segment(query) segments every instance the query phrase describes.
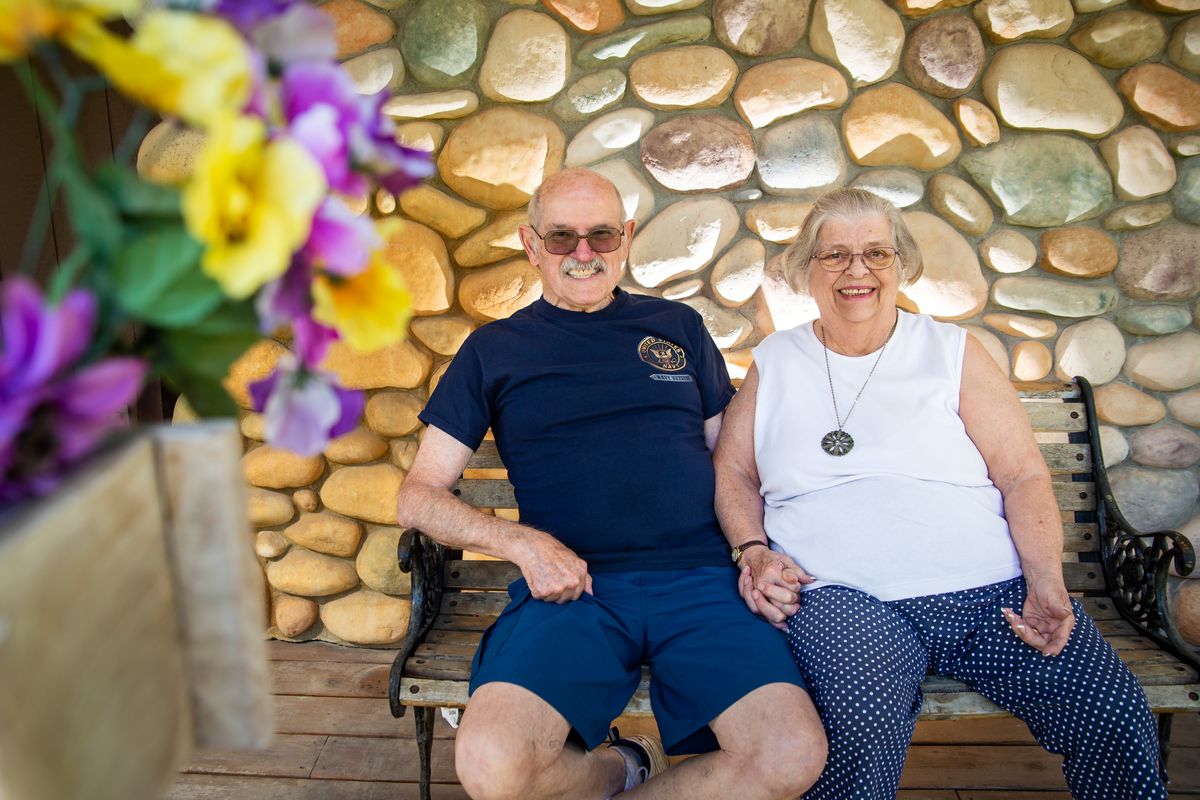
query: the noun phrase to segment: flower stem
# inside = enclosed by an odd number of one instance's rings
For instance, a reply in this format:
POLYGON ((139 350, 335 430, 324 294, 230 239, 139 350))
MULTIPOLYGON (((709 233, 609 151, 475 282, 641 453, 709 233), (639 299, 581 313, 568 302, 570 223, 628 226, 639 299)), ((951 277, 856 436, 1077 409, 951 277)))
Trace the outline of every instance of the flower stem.
POLYGON ((126 130, 113 155, 113 161, 120 166, 131 162, 144 137, 152 118, 147 109, 139 106, 135 111, 126 130))
POLYGON ((47 294, 48 301, 57 304, 63 299, 74 284, 79 273, 87 264, 92 256, 92 248, 85 244, 79 244, 66 258, 61 260, 51 280, 47 294))

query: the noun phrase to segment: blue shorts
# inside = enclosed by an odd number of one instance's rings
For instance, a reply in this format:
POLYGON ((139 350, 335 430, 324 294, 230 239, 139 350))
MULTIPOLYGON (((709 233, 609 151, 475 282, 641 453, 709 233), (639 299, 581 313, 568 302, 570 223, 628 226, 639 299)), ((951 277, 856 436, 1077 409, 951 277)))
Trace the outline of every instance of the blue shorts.
POLYGON ((572 737, 590 749, 604 741, 611 721, 618 717, 639 684, 643 662, 651 667, 650 700, 666 750, 671 755, 706 752, 719 748, 708 724, 735 702, 761 686, 780 682, 805 686, 782 634, 748 610, 736 589, 738 571, 730 567, 702 567, 683 570, 592 574, 594 594, 563 605, 533 599, 523 578, 509 585, 510 603, 484 635, 472 665, 471 692, 488 682, 507 682, 526 688, 554 707, 572 726, 572 737))

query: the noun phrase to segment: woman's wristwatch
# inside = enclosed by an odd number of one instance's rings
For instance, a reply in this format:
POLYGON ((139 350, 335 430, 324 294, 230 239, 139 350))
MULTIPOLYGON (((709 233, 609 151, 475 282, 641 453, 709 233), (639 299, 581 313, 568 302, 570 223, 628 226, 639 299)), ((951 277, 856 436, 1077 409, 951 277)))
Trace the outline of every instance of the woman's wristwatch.
POLYGON ((731 550, 731 556, 732 560, 735 564, 740 566, 740 560, 745 551, 756 546, 767 546, 767 542, 760 540, 753 540, 734 546, 731 550))

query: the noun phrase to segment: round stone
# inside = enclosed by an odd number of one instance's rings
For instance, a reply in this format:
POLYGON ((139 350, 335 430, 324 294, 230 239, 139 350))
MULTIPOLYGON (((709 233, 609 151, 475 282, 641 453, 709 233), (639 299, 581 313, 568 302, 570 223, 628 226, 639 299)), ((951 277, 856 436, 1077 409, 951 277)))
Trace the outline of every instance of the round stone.
POLYGON ((1113 426, 1101 425, 1098 429, 1104 465, 1107 469, 1125 460, 1129 454, 1129 446, 1122 432, 1113 426))
POLYGON ((706 297, 694 297, 682 301, 700 314, 709 333, 720 349, 734 349, 747 338, 753 329, 753 324, 735 310, 721 307, 706 297))
POLYGON ((364 589, 322 604, 320 608, 320 617, 328 632, 345 642, 363 645, 390 645, 400 641, 407 635, 411 608, 411 601, 364 589))
POLYGON ((565 86, 570 64, 570 42, 563 27, 548 15, 518 8, 496 21, 479 74, 479 86, 485 96, 498 101, 525 102, 545 101, 557 95, 565 86))
POLYGON ((411 574, 400 570, 397 558, 397 550, 402 532, 400 528, 381 526, 371 526, 356 559, 356 569, 363 582, 370 588, 382 593, 392 595, 408 595, 411 591, 411 574))
POLYGON ((957 97, 969 91, 978 78, 983 66, 985 55, 982 38, 976 25, 968 16, 948 15, 935 17, 920 24, 909 35, 903 57, 904 70, 917 89, 941 97, 957 97))
POLYGON ((1135 462, 1144 466, 1171 469, 1181 469, 1190 467, 1200 460, 1200 437, 1195 433, 1180 426, 1167 424, 1139 430, 1133 434, 1130 441, 1132 458, 1135 462))
POLYGON ((360 524, 350 519, 326 512, 302 514, 296 522, 284 530, 283 534, 292 542, 307 549, 329 555, 343 557, 353 556, 358 546, 362 533, 360 524))
POLYGON ((262 558, 276 558, 284 554, 291 545, 284 536, 277 531, 269 530, 265 530, 257 532, 255 543, 255 553, 262 558))
POLYGON ((397 119, 457 119, 472 114, 478 107, 478 98, 474 93, 466 90, 452 90, 412 95, 394 96, 384 102, 382 109, 385 114, 397 119))
POLYGON ((735 206, 724 198, 706 197, 677 201, 659 212, 633 240, 629 257, 629 272, 640 286, 651 288, 697 272, 709 264, 732 240, 739 226, 739 215, 735 206))
POLYGON ((1172 137, 1169 144, 1171 151, 1177 155, 1187 158, 1200 154, 1200 135, 1182 135, 1172 137))
POLYGON ((330 441, 324 453, 329 461, 339 464, 360 464, 376 460, 386 454, 388 450, 387 442, 372 432, 364 428, 359 428, 330 441))
POLYGON ((714 0, 712 14, 718 39, 727 47, 747 56, 754 57, 777 55, 791 49, 801 40, 807 28, 810 0, 714 0))
POLYGON ((296 512, 292 503, 288 496, 277 492, 262 489, 250 488, 247 492, 247 511, 250 524, 256 527, 265 527, 279 525, 289 522, 294 516, 296 512))
POLYGON ((396 520, 396 497, 404 475, 395 467, 389 464, 378 464, 368 466, 350 466, 335 470, 325 481, 321 489, 321 498, 326 508, 335 512, 367 521, 386 524, 396 520))
POLYGON ((1001 44, 1025 38, 1036 38, 1051 39, 1059 37, 1069 29, 1074 19, 1074 11, 1069 0, 1027 0, 1023 2, 1012 2, 1008 0, 982 0, 974 6, 974 15, 980 26, 994 43, 1001 44))
POLYGON ((564 138, 557 124, 546 118, 521 110, 509 108, 491 108, 471 117, 452 131, 437 160, 439 175, 448 187, 466 199, 493 209, 511 209, 525 205, 536 188, 546 178, 558 171, 563 156, 564 138))
POLYGON ((299 548, 293 548, 280 559, 266 563, 266 575, 268 583, 275 589, 289 594, 310 597, 328 596, 341 593, 358 585, 359 580, 352 564, 342 559, 320 554, 299 548))
POLYGON ((412 312, 418 316, 441 314, 450 309, 454 292, 454 275, 442 237, 431 229, 414 221, 393 227, 384 241, 383 249, 388 261, 399 271, 412 298, 412 312))
POLYGON ((813 195, 841 185, 846 173, 846 164, 837 130, 832 121, 822 116, 807 116, 774 125, 761 136, 758 155, 758 172, 764 189, 774 195, 813 195))
POLYGON ((541 273, 525 259, 520 258, 469 274, 461 281, 459 291, 459 302, 465 312, 473 318, 482 322, 506 318, 542 295, 541 273))
POLYGON ((719 302, 727 307, 736 307, 745 303, 758 289, 762 281, 766 258, 765 246, 756 239, 746 238, 731 247, 714 265, 711 276, 713 292, 719 302))
POLYGON ((321 366, 336 373, 345 387, 359 389, 394 388, 414 388, 422 384, 429 373, 432 361, 430 356, 407 341, 402 341, 369 353, 358 353, 342 342, 336 342, 331 345, 328 355, 321 366))
POLYGON ((789 244, 795 240, 799 233, 802 223, 814 204, 790 201, 771 201, 756 204, 747 210, 745 216, 745 226, 765 241, 781 244, 789 244))
POLYGON ((319 456, 306 457, 268 445, 264 445, 247 452, 242 459, 242 473, 251 485, 274 489, 300 487, 309 485, 319 479, 324 470, 324 460, 319 456))
POLYGON ((1152 124, 1163 130, 1185 132, 1200 130, 1200 84, 1164 65, 1153 62, 1134 67, 1123 74, 1117 82, 1117 88, 1137 111, 1152 124))
POLYGON ((340 60, 392 39, 396 32, 395 25, 390 17, 355 0, 331 0, 320 7, 321 11, 333 18, 335 24, 336 48, 336 57, 340 60))
POLYGON ((358 92, 365 95, 372 95, 385 91, 390 93, 396 90, 403 83, 405 75, 404 66, 400 51, 392 46, 371 51, 343 62, 342 67, 353 81, 358 92))
POLYGON ((575 60, 577 65, 584 69, 612 66, 616 62, 656 50, 667 45, 703 41, 711 35, 712 22, 706 15, 687 15, 650 24, 629 28, 588 42, 579 50, 575 60))
POLYGON ((985 198, 967 182, 956 176, 941 172, 929 180, 929 202, 943 218, 965 233, 975 236, 980 236, 987 232, 994 222, 994 215, 985 198))
POLYGON ((1103 225, 1107 230, 1120 231, 1138 230, 1156 225, 1170 217, 1173 210, 1169 203, 1159 202, 1123 207, 1115 210, 1106 215, 1103 221, 1103 225))
POLYGON ((544 5, 576 30, 586 34, 601 34, 620 27, 625 22, 625 12, 619 0, 544 0, 544 5))
POLYGON ((963 329, 980 343, 995 362, 1003 374, 1007 377, 1010 373, 1010 368, 1007 350, 999 338, 990 332, 978 326, 972 325, 962 325, 963 329))
POLYGON ((851 77, 855 87, 871 84, 886 79, 897 70, 904 41, 904 27, 900 16, 881 0, 816 0, 812 13, 812 21, 809 33, 809 43, 814 53, 843 68, 851 77))
POLYGON ((1093 61, 1105 67, 1116 69, 1128 67, 1157 55, 1164 47, 1166 40, 1165 30, 1159 18, 1143 12, 1127 10, 1119 10, 1106 13, 1090 20, 1076 30, 1069 38, 1070 43, 1093 61))
POLYGON ((655 207, 654 189, 631 164, 619 159, 613 159, 589 167, 594 171, 609 179, 613 183, 621 197, 626 219, 632 219, 640 226, 650 217, 655 207))
POLYGON ((1115 273, 1118 286, 1129 297, 1140 300, 1169 301, 1188 300, 1200 293, 1200 229, 1190 226, 1174 224, 1161 226, 1125 237, 1120 247, 1120 263, 1115 273))
POLYGON ((1108 82, 1084 56, 1058 45, 1037 43, 1016 45, 1003 48, 994 55, 983 77, 982 91, 989 104, 1003 122, 1014 128, 1035 130, 1070 131, 1093 137, 1103 136, 1113 130, 1124 116, 1124 106, 1108 82))
POLYGON ((1150 9, 1169 14, 1192 14, 1200 11, 1200 0, 1142 0, 1150 9))
POLYGON ((1035 339, 1051 339, 1056 335, 1058 328, 1057 324, 1051 320, 1005 313, 994 313, 983 316, 983 320, 986 324, 1007 335, 1035 339))
POLYGON ((1200 426, 1200 389, 1193 389, 1173 396, 1168 402, 1168 407, 1172 415, 1177 421, 1195 428, 1200 426))
POLYGON ((983 241, 980 246, 980 254, 987 265, 996 272, 1009 274, 1022 272, 1033 266, 1037 259, 1037 249, 1035 244, 1022 234, 1010 229, 1001 229, 983 241))
POLYGON ((1009 137, 986 150, 969 152, 959 160, 959 165, 989 197, 997 205, 1004 209, 1007 221, 1013 224, 1034 227, 1054 227, 1095 217, 1103 213, 1112 201, 1112 184, 1109 174, 1093 150, 1077 138, 1062 135, 1030 134, 1009 137))
POLYGON ((1195 74, 1200 74, 1200 15, 1183 20, 1175 26, 1167 50, 1170 60, 1177 66, 1195 74))
MULTIPOLYGON (((403 192, 399 199, 401 211, 416 221, 432 227, 448 238, 459 239, 484 223, 488 214, 483 210, 464 203, 430 185, 421 185, 403 192)), ((445 246, 439 239, 440 251, 433 247, 434 252, 445 253, 445 246)), ((454 276, 450 274, 447 282, 452 289, 454 276)))
POLYGON ((954 102, 953 109, 958 122, 969 142, 974 145, 985 147, 999 141, 1000 135, 999 124, 991 109, 979 101, 968 98, 960 98, 954 102))
POLYGON ((1119 506, 1128 520, 1136 527, 1144 531, 1171 529, 1189 519, 1200 490, 1194 475, 1186 471, 1168 471, 1130 466, 1120 466, 1109 473, 1111 487, 1119 506))
POLYGON ((630 12, 637 15, 650 15, 687 10, 702 4, 703 0, 625 0, 630 12))
POLYGON ((139 175, 150 182, 162 184, 182 184, 191 176, 197 154, 203 149, 207 137, 202 131, 187 127, 178 122, 167 120, 157 124, 146 134, 139 147, 136 159, 136 168, 139 175))
POLYGON ((1200 585, 1192 581, 1183 581, 1176 584, 1173 580, 1168 586, 1171 598, 1170 611, 1173 620, 1184 640, 1194 645, 1200 645, 1200 585))
POLYGON ((392 391, 383 391, 373 394, 367 401, 365 411, 365 422, 373 430, 383 436, 390 437, 401 437, 413 432, 419 425, 418 415, 423 407, 422 401, 411 393, 392 391))
POLYGON ((1174 160, 1156 133, 1146 126, 1134 126, 1124 129, 1100 141, 1100 151, 1115 179, 1117 196, 1124 200, 1139 200, 1168 192, 1175 184, 1177 176, 1174 160))
POLYGON ((1165 415, 1165 406, 1161 401, 1131 386, 1121 383, 1109 383, 1096 389, 1095 393, 1096 413, 1101 421, 1120 426, 1136 426, 1153 424, 1163 419, 1165 415))
POLYGON ((491 223, 473 233, 456 248, 453 254, 454 262, 462 267, 475 267, 493 263, 511 257, 524 251, 517 231, 520 225, 528 222, 527 211, 523 209, 505 214, 496 215, 491 223))
POLYGON ((1073 0, 1074 7, 1077 14, 1083 14, 1092 13, 1105 10, 1123 4, 1128 0, 1073 0))
POLYGON ((850 183, 853 187, 862 189, 883 198, 899 208, 906 208, 920 201, 925 189, 921 176, 907 170, 891 169, 877 169, 861 173, 850 183))
POLYGON ((319 494, 312 489, 306 488, 295 491, 292 497, 293 503, 299 512, 314 512, 318 510, 320 506, 319 494))
POLYGON ((578 121, 616 105, 625 95, 627 83, 624 73, 616 69, 605 69, 583 77, 570 86, 567 90, 554 104, 555 115, 566 122, 578 121))
POLYGON ((714 108, 724 102, 732 91, 738 75, 738 65, 727 53, 719 48, 706 45, 691 45, 667 49, 638 58, 629 68, 629 83, 633 94, 645 104, 657 109, 670 110, 689 108, 714 108))
POLYGON ((488 11, 481 0, 420 0, 405 22, 401 43, 401 49, 410 71, 417 80, 426 85, 440 88, 465 85, 474 75, 480 63, 489 25, 488 11))
POLYGON ((440 355, 452 356, 456 353, 469 334, 475 329, 475 325, 470 319, 459 316, 440 316, 438 317, 413 320, 410 327, 413 335, 427 347, 440 355))
POLYGON ((911 18, 921 17, 939 10, 969 5, 972 0, 896 0, 896 7, 905 15, 911 18))
POLYGON ((1118 259, 1117 247, 1110 237, 1097 229, 1082 227, 1056 228, 1043 233, 1041 239, 1042 258, 1041 265, 1048 272, 1069 277, 1096 278, 1109 274, 1116 268, 1118 259))
POLYGON ((639 155, 646 171, 665 188, 682 193, 725 190, 744 183, 753 170, 755 161, 754 143, 749 131, 738 122, 716 114, 701 114, 672 117, 650 131, 642 141, 639 155))
POLYGON ((995 281, 992 287, 992 298, 997 304, 1019 311, 1028 311, 1072 318, 1099 316, 1107 313, 1113 309, 1119 296, 1114 286, 1088 286, 1056 280, 1028 277, 1004 277, 995 281))
POLYGON ((671 300, 680 300, 697 295, 706 285, 704 280, 698 278, 681 281, 662 288, 661 295, 664 299, 671 300))
POLYGON ((247 409, 251 408, 252 402, 248 388, 251 383, 264 379, 274 372, 280 360, 288 351, 283 345, 271 339, 264 339, 257 342, 242 353, 232 365, 227 376, 222 385, 240 407, 247 409))
POLYGON ((1013 347, 1013 377, 1021 381, 1036 381, 1040 380, 1048 375, 1053 365, 1053 358, 1048 348, 1040 342, 1032 341, 1021 341, 1013 347))
POLYGON ((567 167, 583 166, 606 158, 642 140, 653 124, 654 116, 650 110, 635 108, 625 108, 605 114, 589 123, 575 135, 567 149, 565 163, 567 167))
MULTIPOLYGON (((917 308, 920 312, 944 319, 967 319, 982 311, 987 302, 988 290, 975 250, 965 238, 940 218, 924 212, 909 212, 902 215, 921 251, 924 268, 922 275, 915 283, 904 288, 903 293, 917 308)), ((1007 375, 1007 354, 1005 354, 1005 371, 1007 375)))
POLYGON ((903 166, 927 171, 939 169, 955 160, 961 152, 961 144, 954 126, 923 96, 909 87, 893 83, 861 92, 851 101, 842 118, 842 129, 848 151, 855 162, 867 166, 903 166))
POLYGON ((417 441, 407 440, 393 440, 390 444, 391 453, 390 458, 395 465, 406 471, 410 470, 415 459, 419 444, 417 441))
POLYGON ((1090 319, 1065 328, 1058 337, 1055 347, 1055 375, 1059 380, 1068 381, 1077 376, 1083 377, 1096 386, 1110 382, 1119 375, 1126 356, 1125 340, 1119 329, 1111 322, 1105 319, 1090 319))
POLYGON ((1116 320, 1118 326, 1128 333, 1135 336, 1151 336, 1171 334, 1185 329, 1192 321, 1192 314, 1186 307, 1155 304, 1127 306, 1117 311, 1116 320))
POLYGON ((734 105, 740 115, 754 128, 764 127, 775 121, 811 109, 829 109, 841 107, 848 100, 849 90, 845 80, 835 68, 803 57, 776 60, 756 65, 744 73, 733 95, 734 105))
POLYGON ((1133 381, 1152 390, 1173 391, 1190 388, 1200 382, 1200 334, 1192 329, 1144 343, 1135 345, 1129 349, 1124 372, 1133 381))
POLYGON ((296 638, 313 626, 318 618, 318 604, 310 599, 283 594, 276 597, 272 605, 272 622, 283 638, 296 638))
POLYGON ((1171 199, 1174 205, 1176 215, 1183 221, 1200 227, 1200 160, 1190 160, 1183 165, 1180 171, 1179 179, 1171 195, 1171 199))

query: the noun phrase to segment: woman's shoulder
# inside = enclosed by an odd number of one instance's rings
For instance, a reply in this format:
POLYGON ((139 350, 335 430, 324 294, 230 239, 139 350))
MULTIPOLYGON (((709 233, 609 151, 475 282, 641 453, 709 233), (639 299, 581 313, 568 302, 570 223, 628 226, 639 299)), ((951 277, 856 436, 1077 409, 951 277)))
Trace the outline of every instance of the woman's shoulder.
POLYGON ((959 325, 952 323, 940 321, 926 314, 908 312, 901 310, 899 313, 901 317, 901 323, 910 336, 918 336, 932 338, 945 343, 952 344, 959 342, 966 331, 959 325))
POLYGON ((812 322, 807 322, 788 329, 778 330, 768 335, 751 350, 757 363, 762 358, 768 358, 776 354, 792 350, 799 347, 813 337, 812 330, 812 322))

